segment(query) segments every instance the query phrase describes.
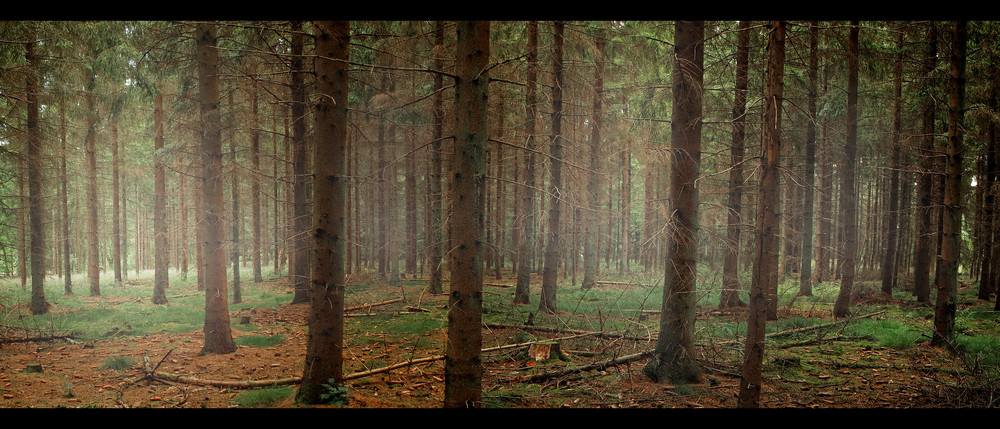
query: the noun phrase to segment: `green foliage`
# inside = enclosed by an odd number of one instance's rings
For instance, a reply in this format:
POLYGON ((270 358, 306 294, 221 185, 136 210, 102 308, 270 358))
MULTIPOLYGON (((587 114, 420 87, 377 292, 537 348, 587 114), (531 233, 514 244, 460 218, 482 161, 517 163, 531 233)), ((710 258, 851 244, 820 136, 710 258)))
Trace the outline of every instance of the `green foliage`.
POLYGON ((116 356, 108 359, 104 361, 100 367, 100 369, 110 370, 117 371, 121 371, 126 370, 131 368, 136 364, 133 358, 129 356, 116 356))
POLYGON ((253 335, 246 335, 235 338, 234 341, 237 345, 252 347, 271 347, 286 341, 283 335, 271 335, 267 336, 253 335))
POLYGON ((294 389, 290 387, 277 387, 271 388, 253 389, 241 392, 236 396, 232 398, 232 402, 241 408, 265 408, 270 407, 294 395, 294 389))
POLYGON ((920 340, 923 333, 906 324, 896 320, 890 319, 877 320, 866 319, 857 322, 851 325, 848 329, 852 336, 870 336, 875 338, 879 345, 899 350, 903 350, 911 348, 915 346, 918 340, 920 340))
POLYGON ((322 384, 322 386, 326 391, 320 394, 320 399, 332 405, 347 405, 349 400, 348 390, 349 390, 348 386, 336 383, 334 379, 329 379, 327 383, 322 384))

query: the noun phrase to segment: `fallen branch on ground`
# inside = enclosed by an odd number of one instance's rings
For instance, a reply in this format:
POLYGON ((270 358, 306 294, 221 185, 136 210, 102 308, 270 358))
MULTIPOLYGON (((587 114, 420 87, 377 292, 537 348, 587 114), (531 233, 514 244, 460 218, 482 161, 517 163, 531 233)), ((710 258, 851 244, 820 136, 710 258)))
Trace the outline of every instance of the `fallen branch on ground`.
POLYGON ((353 311, 361 309, 365 309, 377 306, 380 306, 403 301, 403 298, 398 298, 396 299, 390 300, 377 303, 367 304, 350 307, 345 308, 344 311, 347 312, 353 311))

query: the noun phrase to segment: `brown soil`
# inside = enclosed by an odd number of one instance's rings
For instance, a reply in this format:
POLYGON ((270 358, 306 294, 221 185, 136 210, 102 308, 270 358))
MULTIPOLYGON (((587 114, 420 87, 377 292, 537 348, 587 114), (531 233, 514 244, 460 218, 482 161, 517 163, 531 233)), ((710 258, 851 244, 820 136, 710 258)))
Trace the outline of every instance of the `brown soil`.
MULTIPOLYGON (((144 366, 158 367, 156 374, 169 374, 210 381, 287 380, 301 375, 305 353, 307 304, 234 313, 235 318, 246 315, 258 329, 252 335, 282 334, 286 341, 274 347, 239 347, 235 353, 220 355, 200 355, 203 337, 201 330, 178 334, 120 338, 83 343, 65 340, 3 343, 0 347, 0 408, 56 407, 123 408, 235 408, 235 397, 248 389, 195 383, 164 378, 149 378, 144 366), (118 371, 100 368, 112 356, 131 356, 137 364, 131 369, 118 371), (28 371, 29 364, 41 364, 41 372, 28 371)), ((588 371, 550 379, 528 386, 517 378, 530 370, 574 366, 636 352, 652 346, 648 342, 589 338, 562 342, 571 362, 555 360, 536 363, 513 351, 485 354, 483 390, 494 406, 517 408, 620 408, 635 407, 729 408, 736 406, 739 368, 717 364, 706 365, 709 369, 702 383, 685 386, 651 383, 640 371, 645 359, 596 371, 588 371)), ((826 408, 945 407, 969 404, 955 400, 961 380, 953 376, 957 359, 936 348, 921 346, 904 351, 882 348, 843 350, 827 362, 810 362, 808 371, 791 359, 769 359, 761 406, 769 408, 826 408), (781 371, 776 365, 800 371, 781 371)), ((437 408, 443 403, 443 359, 348 381, 351 408, 437 408)), ((361 348, 347 346, 345 374, 366 370, 365 363, 375 359, 391 362, 442 354, 440 349, 403 350, 397 345, 375 342, 361 348)), ((484 330, 484 347, 511 342, 514 330, 490 329, 484 330)), ((405 303, 373 308, 369 311, 405 311, 405 303)), ((299 407, 292 396, 269 407, 278 408, 299 407)), ((372 335, 352 330, 353 320, 348 319, 348 336, 372 335)), ((709 362, 715 350, 703 346, 703 361, 709 362)), ((446 296, 423 302, 428 307, 446 302, 446 296)), ((836 343, 802 347, 836 348, 836 343)), ((234 329, 234 337, 248 333, 234 329)), ((533 334, 557 337, 566 334, 533 334)))

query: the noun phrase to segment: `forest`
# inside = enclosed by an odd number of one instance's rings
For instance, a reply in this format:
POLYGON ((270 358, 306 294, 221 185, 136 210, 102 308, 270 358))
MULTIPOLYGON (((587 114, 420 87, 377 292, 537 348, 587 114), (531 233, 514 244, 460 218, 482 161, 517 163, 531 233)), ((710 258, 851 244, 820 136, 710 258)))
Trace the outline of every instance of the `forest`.
POLYGON ((1000 404, 1000 183, 999 137, 1000 21, 231 21, 21 20, 0 24, 0 408, 994 408, 1000 404))

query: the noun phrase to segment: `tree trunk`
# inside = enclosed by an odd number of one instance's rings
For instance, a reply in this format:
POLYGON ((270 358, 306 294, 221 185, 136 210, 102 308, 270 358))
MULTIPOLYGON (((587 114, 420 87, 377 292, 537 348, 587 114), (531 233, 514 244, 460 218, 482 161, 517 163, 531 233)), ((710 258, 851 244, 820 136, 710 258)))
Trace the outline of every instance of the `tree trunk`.
POLYGON ((448 318, 444 403, 445 408, 480 407, 482 399, 481 385, 482 381, 481 345, 482 341, 482 291, 484 244, 483 240, 485 196, 487 128, 490 38, 490 23, 485 22, 461 22, 457 24, 455 123, 455 156, 453 164, 452 271, 448 318))
POLYGON ((934 326, 931 344, 940 346, 945 345, 953 346, 955 337, 955 321, 957 302, 957 283, 959 259, 962 242, 962 206, 963 130, 964 123, 967 37, 967 21, 955 21, 953 25, 954 41, 951 51, 949 96, 948 97, 949 118, 948 125, 947 159, 945 169, 945 190, 944 195, 941 254, 941 272, 938 276, 939 282, 936 299, 934 326))
POLYGON ((606 42, 602 35, 598 35, 595 41, 595 66, 593 90, 592 126, 592 132, 589 143, 590 159, 589 186, 588 185, 589 208, 586 212, 587 219, 586 242, 584 246, 584 276, 581 287, 589 290, 597 280, 598 257, 597 253, 598 241, 598 213, 600 209, 600 200, 602 196, 600 174, 602 117, 603 113, 602 101, 603 93, 604 55, 604 46, 606 42))
MULTIPOLYGON (((996 249, 999 245, 994 245, 993 240, 997 238, 995 232, 1000 221, 996 214, 996 191, 998 179, 998 157, 997 128, 995 120, 988 120, 987 127, 984 184, 980 185, 983 189, 983 209, 981 213, 984 219, 983 226, 983 251, 980 268, 981 273, 978 294, 978 299, 989 300, 992 294, 997 292, 995 287, 996 277, 1000 274, 994 270, 996 249)), ((989 83, 988 104, 989 110, 996 111, 1000 105, 998 101, 999 81, 997 57, 991 57, 992 71, 992 78, 989 83)))
POLYGON ((563 139, 562 135, 563 95, 563 37, 565 22, 557 21, 553 23, 554 29, 553 52, 553 75, 551 129, 550 199, 547 238, 544 259, 543 275, 539 307, 548 313, 553 313, 557 312, 556 297, 560 244, 560 215, 562 188, 561 171, 563 160, 562 149, 563 139))
POLYGON ((167 303, 166 290, 168 286, 168 269, 166 260, 168 248, 166 230, 166 215, 165 211, 166 201, 165 178, 161 152, 164 146, 163 123, 163 102, 162 85, 158 85, 159 90, 155 98, 154 123, 154 248, 155 265, 154 270, 154 284, 152 302, 159 305, 167 303))
POLYGON ((761 177, 756 224, 756 250, 754 258, 749 307, 749 319, 737 406, 744 408, 758 407, 761 390, 765 327, 768 314, 768 292, 776 287, 778 276, 778 231, 779 226, 778 205, 780 193, 779 172, 780 165, 781 127, 780 117, 783 88, 783 78, 785 58, 785 22, 776 21, 769 24, 768 53, 763 124, 761 177))
POLYGON ((855 274, 858 249, 857 204, 856 182, 857 142, 858 117, 857 112, 858 78, 859 27, 857 21, 852 21, 849 31, 848 46, 848 74, 846 115, 847 130, 841 179, 840 206, 840 218, 844 224, 843 256, 841 266, 841 285, 833 310, 834 317, 847 317, 850 313, 849 309, 855 274))
POLYGON ((653 356, 642 371, 655 381, 685 384, 698 381, 701 370, 696 362, 693 338, 696 302, 696 263, 698 255, 697 235, 699 198, 697 184, 700 172, 702 121, 703 111, 702 102, 704 66, 704 21, 678 21, 675 26, 673 81, 673 107, 671 121, 671 141, 670 198, 674 205, 668 223, 673 231, 669 237, 659 334, 653 356))
POLYGON ((27 116, 26 120, 27 148, 26 154, 28 185, 28 214, 29 218, 31 287, 30 311, 35 315, 47 313, 49 304, 46 300, 44 292, 44 271, 45 249, 42 215, 44 211, 42 187, 42 157, 41 153, 42 145, 39 121, 39 102, 38 98, 39 82, 38 74, 39 60, 34 54, 35 42, 25 43, 26 56, 29 66, 26 71, 26 84, 25 88, 27 116))
POLYGON ((524 215, 523 226, 524 230, 519 244, 518 261, 518 272, 513 302, 517 304, 528 304, 530 300, 530 276, 534 262, 536 235, 535 228, 536 220, 534 199, 536 182, 535 161, 535 140, 537 111, 536 100, 538 65, 537 59, 538 49, 538 21, 529 21, 527 25, 528 41, 528 51, 526 55, 527 68, 525 98, 525 158, 524 185, 521 189, 521 204, 524 215))
MULTIPOLYGON (((441 181, 442 169, 442 145, 444 117, 443 100, 443 75, 435 73, 434 78, 434 103, 432 112, 433 120, 431 151, 431 169, 428 175, 428 188, 430 209, 428 254, 428 264, 430 271, 430 279, 428 288, 431 294, 443 294, 442 279, 443 238, 442 205, 443 198, 441 181)), ((435 26, 434 70, 444 70, 444 31, 442 21, 436 21, 435 26)))
POLYGON ((894 91, 893 128, 891 137, 890 174, 889 185, 888 208, 885 212, 885 223, 882 230, 886 231, 884 256, 881 268, 882 272, 881 294, 891 298, 896 276, 896 267, 895 263, 898 243, 897 233, 898 223, 899 196, 901 136, 902 78, 902 65, 903 33, 900 29, 897 40, 897 54, 894 73, 894 91))
POLYGON ((291 106, 293 161, 293 219, 294 228, 292 240, 292 257, 293 265, 290 271, 294 286, 293 304, 309 302, 309 255, 307 241, 309 224, 306 189, 307 172, 306 153, 306 97, 304 79, 302 21, 293 21, 292 25, 290 70, 292 101, 291 106))
POLYGON ((322 402, 322 395, 328 391, 323 384, 339 385, 343 378, 344 312, 344 294, 346 285, 345 260, 345 236, 346 225, 345 194, 346 146, 347 134, 349 23, 345 21, 332 22, 322 21, 317 23, 316 49, 317 93, 325 95, 317 100, 315 115, 317 138, 313 150, 315 180, 313 214, 315 225, 310 300, 311 306, 306 357, 302 380, 297 395, 297 401, 313 404, 322 402))
POLYGON ((87 130, 85 140, 86 150, 87 176, 87 269, 90 293, 92 297, 100 296, 100 283, 98 235, 98 206, 96 164, 96 113, 93 93, 95 82, 95 76, 91 75, 84 94, 85 102, 87 109, 87 130))
POLYGON ((61 224, 62 230, 63 261, 65 274, 64 281, 64 294, 68 296, 73 295, 72 286, 72 269, 71 265, 69 232, 68 193, 67 156, 67 148, 65 102, 64 98, 60 97, 59 103, 60 109, 60 132, 61 148, 60 171, 61 186, 60 187, 60 198, 62 214, 62 220, 61 224))
POLYGON ((119 147, 117 126, 113 121, 112 126, 112 179, 113 183, 112 190, 113 199, 112 222, 113 237, 114 241, 113 246, 113 251, 114 277, 115 285, 120 286, 122 282, 121 247, 120 242, 121 235, 120 228, 120 189, 119 176, 120 174, 119 147))
POLYGON ((252 83, 251 88, 250 142, 251 146, 250 154, 252 171, 250 176, 251 194, 252 229, 252 242, 251 255, 254 282, 262 282, 261 260, 262 252, 262 232, 260 176, 261 172, 260 159, 260 139, 257 83, 252 83))
POLYGON ((719 309, 746 305, 739 299, 739 267, 738 263, 742 222, 743 164, 746 121, 746 107, 749 63, 750 27, 749 21, 741 20, 739 24, 736 59, 736 77, 732 115, 733 127, 731 150, 731 165, 729 175, 729 189, 727 207, 727 243, 723 271, 723 290, 720 297, 719 309))
POLYGON ((814 21, 810 25, 810 33, 809 44, 810 48, 808 76, 809 82, 807 107, 809 116, 806 123, 806 136, 804 144, 805 157, 804 162, 804 184, 803 191, 802 234, 801 246, 799 295, 806 296, 812 296, 813 231, 814 219, 815 165, 817 108, 818 86, 818 48, 819 30, 818 23, 814 21))
MULTIPOLYGON (((933 232, 931 218, 932 209, 931 194, 933 176, 932 172, 934 144, 935 100, 929 92, 923 96, 922 117, 922 150, 919 156, 920 160, 920 171, 918 175, 917 194, 917 217, 915 222, 917 239, 915 254, 913 263, 914 273, 914 294, 919 302, 929 303, 930 287, 930 270, 932 259, 933 232)), ((926 37, 927 49, 923 66, 923 80, 928 83, 927 88, 928 92, 936 66, 937 48, 937 31, 935 22, 930 22, 926 37)))
MULTIPOLYGON (((231 233, 229 245, 230 247, 230 256, 233 273, 232 288, 232 303, 242 303, 241 288, 240 263, 240 236, 241 224, 240 207, 238 187, 239 180, 239 170, 236 158, 236 141, 234 128, 230 127, 229 139, 230 143, 230 157, 231 173, 229 174, 231 187, 231 222, 230 229, 231 233)), ((233 100, 233 93, 230 92, 228 98, 229 110, 231 117, 235 117, 235 110, 233 100)))
POLYGON ((205 279, 204 283, 206 300, 203 354, 215 353, 226 354, 236 350, 231 331, 227 298, 227 292, 222 175, 221 130, 218 77, 218 55, 214 24, 198 24, 196 36, 197 44, 198 79, 200 102, 202 161, 202 199, 204 215, 203 229, 205 268, 205 279))

